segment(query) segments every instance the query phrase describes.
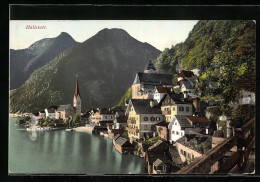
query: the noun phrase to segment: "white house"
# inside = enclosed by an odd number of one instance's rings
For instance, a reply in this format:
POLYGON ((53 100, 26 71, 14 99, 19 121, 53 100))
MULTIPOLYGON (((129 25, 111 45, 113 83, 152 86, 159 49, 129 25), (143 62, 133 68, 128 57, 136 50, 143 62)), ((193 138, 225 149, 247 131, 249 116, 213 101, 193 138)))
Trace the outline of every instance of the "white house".
POLYGON ((49 106, 49 107, 45 109, 46 118, 55 119, 55 111, 57 110, 58 106, 49 106))
POLYGON ((127 116, 125 116, 125 112, 123 111, 117 111, 115 114, 115 120, 114 118, 112 129, 123 129, 125 125, 126 126, 127 124, 127 116))
POLYGON ((153 100, 154 98, 154 102, 155 100, 157 104, 159 103, 166 93, 170 93, 172 89, 172 87, 164 87, 159 86, 155 87, 154 95, 153 100))
POLYGON ((169 139, 170 143, 173 143, 180 138, 185 135, 185 128, 191 128, 193 127, 191 123, 188 120, 186 116, 182 115, 175 115, 168 126, 169 132, 169 139))
POLYGON ((191 96, 192 95, 194 95, 195 89, 195 83, 193 81, 189 80, 182 80, 180 83, 180 91, 185 94, 187 94, 191 96))

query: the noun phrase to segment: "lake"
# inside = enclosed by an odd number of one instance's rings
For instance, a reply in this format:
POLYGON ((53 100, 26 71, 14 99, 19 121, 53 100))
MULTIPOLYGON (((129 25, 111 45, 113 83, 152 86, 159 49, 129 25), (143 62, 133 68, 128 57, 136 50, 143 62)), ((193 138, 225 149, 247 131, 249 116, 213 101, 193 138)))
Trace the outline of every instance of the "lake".
POLYGON ((117 151, 115 149, 111 140, 105 137, 98 135, 93 135, 90 133, 60 130, 50 131, 33 131, 35 132, 28 131, 23 127, 14 125, 18 118, 10 118, 9 123, 9 172, 17 174, 88 174, 92 175, 99 174, 141 174, 145 173, 144 164, 145 164, 144 159, 134 155, 122 155, 117 151))

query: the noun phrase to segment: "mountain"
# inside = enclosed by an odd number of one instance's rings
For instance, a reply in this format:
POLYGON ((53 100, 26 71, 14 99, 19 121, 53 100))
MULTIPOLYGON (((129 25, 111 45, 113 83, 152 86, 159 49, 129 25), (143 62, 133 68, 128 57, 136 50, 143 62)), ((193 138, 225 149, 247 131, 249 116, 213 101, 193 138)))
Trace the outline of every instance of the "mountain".
POLYGON ((62 32, 58 37, 52 38, 47 38, 40 40, 36 42, 26 49, 16 50, 11 49, 10 52, 10 88, 11 90, 19 87, 28 79, 32 72, 43 66, 49 62, 60 53, 67 49, 71 48, 78 44, 68 33, 62 32))
POLYGON ((200 70, 198 86, 207 86, 213 82, 217 83, 217 87, 208 89, 204 94, 205 95, 203 99, 212 100, 219 100, 224 99, 225 104, 231 101, 235 101, 241 91, 244 90, 255 92, 256 74, 256 29, 255 22, 250 20, 204 20, 198 22, 191 31, 185 41, 174 46, 169 49, 165 49, 158 58, 154 60, 156 68, 161 72, 165 72, 174 74, 178 73, 180 69, 185 69, 190 70, 196 68, 200 70))
POLYGON ((41 68, 32 73, 29 79, 19 88, 10 93, 10 112, 36 112, 50 105, 56 105, 72 103, 73 96, 75 88, 76 75, 78 75, 78 79, 82 104, 82 111, 88 108, 105 107, 110 107, 116 105, 132 83, 137 71, 143 71, 149 59, 155 59, 161 52, 157 49, 147 43, 143 43, 133 38, 125 31, 121 29, 103 29, 95 35, 84 42, 60 54, 47 64, 41 68))

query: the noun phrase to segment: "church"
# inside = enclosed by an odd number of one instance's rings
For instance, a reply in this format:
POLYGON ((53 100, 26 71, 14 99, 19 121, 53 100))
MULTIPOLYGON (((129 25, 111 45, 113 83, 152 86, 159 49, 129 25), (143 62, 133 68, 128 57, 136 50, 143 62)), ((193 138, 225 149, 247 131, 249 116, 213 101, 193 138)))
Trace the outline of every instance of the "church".
POLYGON ((152 99, 154 94, 155 87, 159 86, 164 87, 172 87, 172 82, 173 76, 170 74, 158 74, 156 70, 156 69, 151 61, 149 61, 148 64, 143 72, 139 72, 137 73, 133 84, 132 85, 132 99, 152 99))

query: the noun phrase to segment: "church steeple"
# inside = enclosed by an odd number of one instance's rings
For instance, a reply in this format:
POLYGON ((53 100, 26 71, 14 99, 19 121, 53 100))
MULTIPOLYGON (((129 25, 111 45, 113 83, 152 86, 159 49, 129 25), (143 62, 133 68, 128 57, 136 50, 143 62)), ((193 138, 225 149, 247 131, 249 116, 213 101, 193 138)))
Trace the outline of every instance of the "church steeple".
POLYGON ((80 116, 81 116, 81 99, 79 90, 78 77, 77 75, 76 81, 76 85, 73 101, 73 108, 74 106, 76 110, 76 114, 80 116))
POLYGON ((145 73, 156 73, 156 69, 153 64, 151 60, 149 60, 148 64, 145 69, 144 72, 145 73))
POLYGON ((78 77, 77 75, 76 82, 75 94, 76 98, 79 94, 80 97, 79 87, 78 82, 78 77))

